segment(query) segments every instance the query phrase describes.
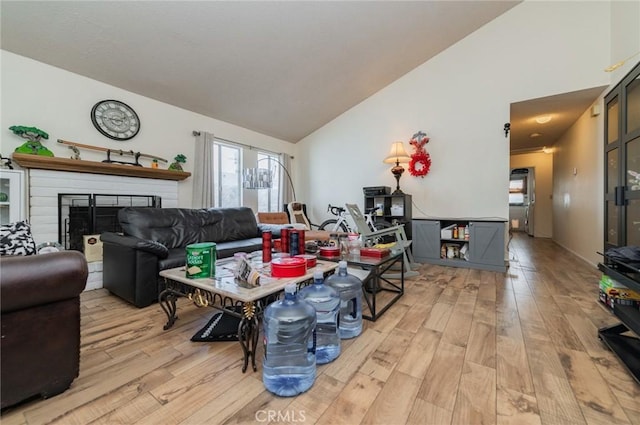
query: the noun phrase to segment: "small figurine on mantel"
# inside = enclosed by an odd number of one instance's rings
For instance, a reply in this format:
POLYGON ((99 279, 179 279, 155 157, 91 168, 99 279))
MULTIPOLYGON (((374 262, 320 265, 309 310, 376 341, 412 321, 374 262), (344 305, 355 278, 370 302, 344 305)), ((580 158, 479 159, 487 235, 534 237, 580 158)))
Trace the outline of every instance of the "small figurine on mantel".
POLYGON ((187 157, 182 154, 178 154, 174 159, 175 162, 171 163, 168 168, 169 170, 178 171, 183 171, 181 164, 186 162, 186 158, 187 157))
POLYGON ((11 158, 7 157, 3 157, 0 153, 0 168, 10 169, 14 169, 13 168, 11 161, 11 158))
POLYGON ((49 134, 35 127, 19 126, 12 126, 8 128, 15 134, 27 140, 27 141, 15 149, 16 153, 30 154, 50 157, 54 157, 53 152, 43 146, 40 140, 49 138, 49 134))

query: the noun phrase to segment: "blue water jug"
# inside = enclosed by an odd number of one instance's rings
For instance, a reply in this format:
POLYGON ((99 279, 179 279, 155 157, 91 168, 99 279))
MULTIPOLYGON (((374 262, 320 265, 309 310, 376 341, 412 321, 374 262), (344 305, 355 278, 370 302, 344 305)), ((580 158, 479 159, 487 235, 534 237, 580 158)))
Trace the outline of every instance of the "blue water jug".
POLYGON ((299 298, 309 302, 315 309, 317 318, 316 331, 316 364, 322 364, 328 363, 334 360, 339 356, 341 348, 341 340, 338 327, 341 300, 337 291, 324 283, 324 276, 322 270, 316 270, 313 277, 314 281, 313 285, 308 286, 300 290, 299 294, 299 298))
POLYGON ((316 373, 315 339, 316 313, 312 305, 296 297, 296 284, 288 284, 285 288, 285 297, 267 306, 264 313, 264 341, 263 382, 267 390, 279 396, 294 396, 308 390, 315 381, 316 373))
POLYGON ((338 272, 327 277, 325 284, 332 287, 339 293, 341 300, 339 323, 339 331, 341 339, 348 339, 360 335, 362 328, 362 281, 354 276, 347 273, 347 261, 340 261, 338 267, 338 272))

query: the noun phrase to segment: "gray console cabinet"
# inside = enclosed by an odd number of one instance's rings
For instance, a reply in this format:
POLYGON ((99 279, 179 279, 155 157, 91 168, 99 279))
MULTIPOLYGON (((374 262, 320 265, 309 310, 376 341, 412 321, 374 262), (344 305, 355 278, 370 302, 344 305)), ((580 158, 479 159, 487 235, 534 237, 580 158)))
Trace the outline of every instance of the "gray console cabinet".
POLYGON ((412 246, 412 252, 416 262, 458 267, 462 267, 505 272, 507 267, 505 259, 505 219, 479 219, 436 218, 432 219, 412 219, 412 226, 413 239, 412 246), (441 230, 452 225, 469 227, 469 240, 441 237, 441 230), (467 252, 466 259, 460 258, 447 258, 443 255, 449 245, 461 248, 466 245, 467 252))

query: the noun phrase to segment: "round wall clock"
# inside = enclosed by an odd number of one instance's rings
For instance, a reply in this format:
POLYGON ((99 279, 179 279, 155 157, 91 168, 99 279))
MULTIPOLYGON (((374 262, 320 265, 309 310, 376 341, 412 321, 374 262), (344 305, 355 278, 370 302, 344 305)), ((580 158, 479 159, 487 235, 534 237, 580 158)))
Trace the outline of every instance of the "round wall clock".
POLYGON ((108 137, 115 140, 128 140, 134 137, 140 131, 140 122, 138 116, 132 108, 124 103, 116 100, 102 100, 94 105, 91 111, 91 119, 93 124, 99 132, 108 137))

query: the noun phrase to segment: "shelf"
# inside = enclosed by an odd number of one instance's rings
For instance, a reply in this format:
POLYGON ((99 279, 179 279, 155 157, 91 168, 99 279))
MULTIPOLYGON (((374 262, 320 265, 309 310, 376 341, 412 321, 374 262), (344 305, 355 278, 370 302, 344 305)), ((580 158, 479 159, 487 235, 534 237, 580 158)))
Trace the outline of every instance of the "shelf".
POLYGON ((439 258, 443 261, 451 262, 456 263, 456 262, 463 263, 467 263, 468 261, 462 258, 439 258))
POLYGON ((411 229, 412 205, 412 197, 408 194, 400 193, 402 194, 368 195, 364 195, 364 204, 365 210, 381 205, 382 205, 384 214, 375 216, 375 220, 383 220, 392 223, 394 220, 405 225, 405 232, 408 240, 412 239, 411 229), (399 212, 401 208, 403 214, 392 214, 395 212, 399 212))
POLYGON ((603 328, 598 331, 598 336, 613 353, 615 353, 625 367, 637 382, 640 384, 640 356, 637 355, 640 353, 640 339, 626 335, 622 335, 627 329, 624 325, 620 324, 611 327, 603 328))
POLYGON ((13 153, 12 156, 13 161, 24 168, 44 169, 49 170, 75 172, 81 172, 93 174, 100 174, 124 176, 168 180, 181 181, 191 176, 190 172, 156 169, 139 166, 91 161, 52 157, 46 157, 37 155, 13 153))
POLYGON ((614 304, 614 314, 632 331, 637 335, 640 335, 640 310, 632 306, 614 304))
MULTIPOLYGON (((598 336, 620 360, 637 382, 640 384, 640 339, 636 336, 640 335, 640 311, 637 307, 617 304, 613 304, 613 314, 622 322, 616 325, 599 329, 598 336)), ((630 289, 640 292, 640 274, 635 272, 633 268, 624 265, 624 263, 616 264, 605 264, 599 263, 597 268, 613 279, 625 285, 630 289)))
POLYGON ((628 287, 628 288, 640 293, 640 274, 636 273, 628 273, 613 267, 605 264, 599 263, 597 268, 612 278, 618 281, 628 287))
POLYGON ((444 238, 439 239, 444 242, 461 243, 469 243, 470 241, 470 239, 458 239, 450 238, 452 239, 444 238))

